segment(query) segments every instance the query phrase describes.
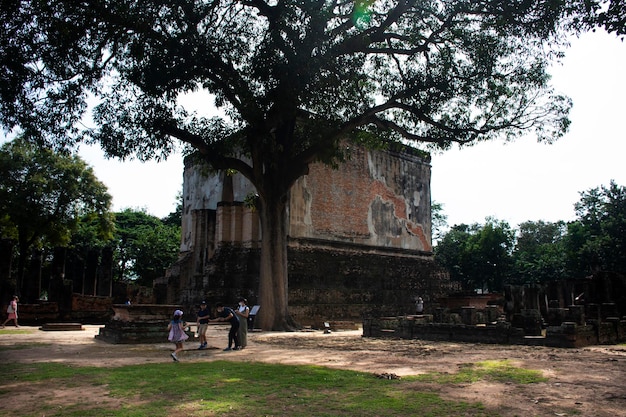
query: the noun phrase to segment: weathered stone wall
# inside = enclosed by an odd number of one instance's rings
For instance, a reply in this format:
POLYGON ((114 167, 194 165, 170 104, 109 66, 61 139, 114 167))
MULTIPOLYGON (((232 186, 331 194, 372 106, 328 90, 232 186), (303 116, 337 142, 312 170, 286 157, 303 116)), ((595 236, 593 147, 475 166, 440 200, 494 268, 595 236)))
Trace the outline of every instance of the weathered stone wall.
POLYGON ((255 189, 249 181, 240 174, 228 175, 223 172, 216 173, 190 159, 186 159, 183 177, 183 203, 181 253, 194 251, 198 248, 205 248, 215 237, 215 231, 207 230, 206 227, 220 225, 208 216, 215 216, 219 203, 243 202, 248 194, 254 193, 255 189))
POLYGON ((304 241, 293 242, 289 250, 289 280, 290 311, 296 320, 301 324, 321 327, 324 321, 349 320, 360 322, 365 314, 409 314, 415 311, 414 299, 419 295, 430 300, 442 296, 447 290, 444 280, 434 279, 438 271, 431 257, 409 251, 394 249, 385 250, 368 248, 364 246, 337 243, 330 245, 313 244, 316 242, 304 241))
MULTIPOLYGON (((416 295, 434 300, 445 292, 440 273, 434 266, 431 243, 430 176, 430 160, 416 152, 374 151, 352 146, 348 160, 335 169, 319 164, 312 164, 308 175, 301 177, 291 189, 289 205, 289 295, 290 311, 298 322, 304 325, 320 326, 326 321, 353 320, 359 323, 365 311, 390 312, 396 314, 413 312, 416 295)), ((180 259, 155 286, 156 301, 160 303, 178 303, 195 311, 198 301, 236 303, 238 297, 245 296, 251 305, 257 304, 260 232, 257 213, 243 206, 242 201, 256 190, 239 174, 212 173, 188 158, 185 165, 183 196, 183 233, 180 259)))
MULTIPOLYGON (((331 245, 305 240, 292 240, 288 249, 289 297, 290 312, 299 324, 321 328, 324 322, 339 322, 348 321, 360 323, 365 314, 408 314, 414 311, 414 299, 418 294, 428 301, 437 299, 448 292, 450 283, 435 265, 430 256, 397 249, 382 249, 337 243, 331 245)), ((260 252, 259 248, 246 248, 230 244, 220 246, 216 251, 205 273, 193 276, 176 294, 176 298, 188 311, 195 311, 200 300, 206 300, 211 306, 218 302, 237 304, 238 297, 245 296, 251 305, 257 304, 260 252)), ((172 298, 162 297, 156 300, 160 303, 170 303, 172 298)), ((167 287, 176 287, 179 283, 171 280, 167 287)))
POLYGON ((363 337, 389 337, 410 339, 478 343, 537 345, 570 348, 577 348, 591 345, 620 343, 626 341, 626 320, 620 320, 616 318, 610 322, 600 322, 580 325, 572 322, 564 322, 559 326, 547 326, 544 336, 530 335, 523 328, 517 327, 508 322, 502 321, 479 326, 463 323, 447 323, 419 320, 419 316, 399 316, 395 317, 366 317, 363 321, 363 337))
POLYGON ((390 247, 423 251, 431 251, 430 165, 419 157, 406 153, 374 151, 353 147, 350 153, 350 158, 336 169, 322 164, 311 165, 309 174, 299 179, 291 190, 290 211, 290 237, 308 238, 355 243, 379 247, 390 247))
POLYGON ((22 324, 35 325, 42 325, 46 323, 76 321, 84 323, 103 323, 108 321, 112 316, 111 306, 113 301, 112 297, 106 297, 90 296, 73 293, 69 297, 68 302, 70 306, 65 312, 60 308, 59 303, 55 301, 40 301, 36 303, 28 304, 20 304, 18 309, 19 321, 22 324))
POLYGON ((112 315, 111 305, 113 301, 113 297, 93 296, 89 296, 78 294, 72 294, 72 306, 71 319, 74 320, 85 323, 100 323, 108 321, 112 315))
MULTIPOLYGON (((20 303, 18 306, 18 313, 19 323, 23 325, 39 325, 44 323, 58 320, 59 316, 59 310, 57 302, 48 302, 42 301, 36 304, 24 304, 20 303)), ((3 310, 1 311, 6 311, 6 306, 2 306, 3 310)))
MULTIPOLYGON (((289 205, 289 236, 295 238, 305 238, 356 243, 378 247, 388 247, 431 252, 430 165, 428 160, 408 152, 370 150, 360 147, 351 147, 348 159, 336 168, 319 163, 310 165, 309 174, 301 177, 291 189, 289 205)), ((181 252, 196 251, 221 242, 244 242, 259 238, 258 223, 243 218, 250 213, 241 205, 246 197, 255 192, 254 187, 240 174, 229 175, 214 173, 188 159, 185 166, 183 193, 184 206, 183 211, 181 252), (208 230, 204 217, 208 211, 216 213, 215 231, 208 230), (244 227, 254 227, 250 231, 244 227)))

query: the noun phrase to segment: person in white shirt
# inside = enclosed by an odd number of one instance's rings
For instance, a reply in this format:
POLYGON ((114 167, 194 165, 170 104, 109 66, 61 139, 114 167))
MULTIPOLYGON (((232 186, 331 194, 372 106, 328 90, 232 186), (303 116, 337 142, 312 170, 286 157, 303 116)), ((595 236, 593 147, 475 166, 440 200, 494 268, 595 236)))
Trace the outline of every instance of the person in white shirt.
POLYGON ((239 340, 240 344, 239 349, 244 349, 247 345, 248 318, 249 317, 250 311, 245 298, 240 298, 238 307, 235 312, 239 318, 240 322, 239 331, 239 340))

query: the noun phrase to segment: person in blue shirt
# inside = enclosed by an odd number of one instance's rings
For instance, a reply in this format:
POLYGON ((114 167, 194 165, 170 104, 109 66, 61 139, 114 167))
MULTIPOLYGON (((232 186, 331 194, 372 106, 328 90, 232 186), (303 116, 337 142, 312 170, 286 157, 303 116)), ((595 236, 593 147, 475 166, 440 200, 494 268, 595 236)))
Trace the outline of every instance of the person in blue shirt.
POLYGON ((239 343, 238 332, 240 323, 238 318, 234 311, 230 308, 224 306, 221 302, 216 304, 217 315, 218 317, 210 320, 220 322, 228 321, 231 325, 228 336, 228 347, 223 350, 225 351, 238 350, 240 345, 239 343))

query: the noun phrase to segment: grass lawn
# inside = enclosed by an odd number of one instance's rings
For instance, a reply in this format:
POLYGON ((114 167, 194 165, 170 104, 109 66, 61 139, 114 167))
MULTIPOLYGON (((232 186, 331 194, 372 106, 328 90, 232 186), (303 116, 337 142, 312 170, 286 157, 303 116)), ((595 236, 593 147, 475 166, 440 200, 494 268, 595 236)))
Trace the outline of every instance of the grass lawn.
MULTIPOLYGON (((464 365, 457 374, 448 375, 430 374, 398 379, 381 379, 369 373, 331 369, 315 366, 295 366, 272 364, 219 361, 212 362, 147 364, 111 368, 70 366, 58 363, 6 364, 3 368, 4 377, 0 383, 0 413, 17 385, 40 386, 43 393, 49 387, 65 387, 75 393, 76 402, 67 401, 61 405, 53 398, 45 397, 32 407, 32 412, 20 416, 82 416, 125 416, 215 416, 234 415, 257 416, 404 416, 410 415, 429 416, 498 416, 480 404, 444 400, 437 395, 423 390, 424 385, 465 383, 484 379, 502 381, 519 384, 543 381, 540 372, 516 368, 504 360, 464 365), (106 401, 79 401, 81 390, 86 391, 91 388, 90 392, 101 392, 106 401)), ((10 414, 12 410, 3 409, 10 414)))

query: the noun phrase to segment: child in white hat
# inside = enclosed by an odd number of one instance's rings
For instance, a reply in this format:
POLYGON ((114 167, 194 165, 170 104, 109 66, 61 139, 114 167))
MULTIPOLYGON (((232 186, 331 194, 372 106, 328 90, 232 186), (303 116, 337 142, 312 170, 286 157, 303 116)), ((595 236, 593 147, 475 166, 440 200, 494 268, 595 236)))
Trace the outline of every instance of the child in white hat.
POLYGON ((175 310, 173 317, 171 321, 168 326, 169 335, 168 340, 174 343, 176 347, 174 352, 171 355, 172 359, 177 362, 179 361, 177 354, 184 349, 182 343, 190 337, 186 334, 184 329, 185 325, 184 321, 182 320, 183 312, 180 310, 175 310))

